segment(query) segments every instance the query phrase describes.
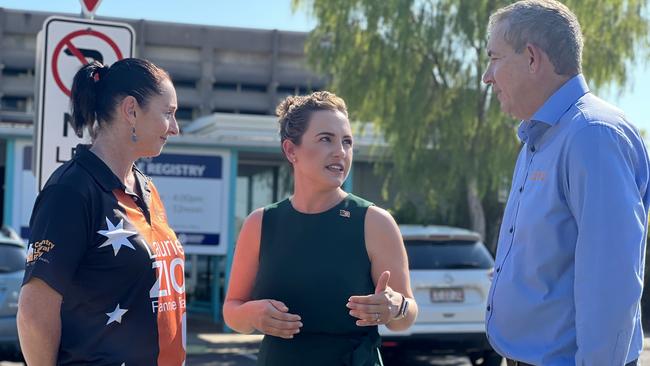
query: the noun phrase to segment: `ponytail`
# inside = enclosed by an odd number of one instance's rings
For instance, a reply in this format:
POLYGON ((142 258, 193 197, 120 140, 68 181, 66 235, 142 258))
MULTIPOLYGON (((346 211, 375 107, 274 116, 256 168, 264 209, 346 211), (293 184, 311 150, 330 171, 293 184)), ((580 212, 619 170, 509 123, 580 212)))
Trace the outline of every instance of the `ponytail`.
POLYGON ((72 125, 77 136, 82 138, 84 126, 88 129, 92 136, 92 128, 96 119, 96 108, 99 89, 98 85, 101 81, 108 71, 109 67, 95 61, 85 65, 78 71, 74 77, 71 91, 72 125))

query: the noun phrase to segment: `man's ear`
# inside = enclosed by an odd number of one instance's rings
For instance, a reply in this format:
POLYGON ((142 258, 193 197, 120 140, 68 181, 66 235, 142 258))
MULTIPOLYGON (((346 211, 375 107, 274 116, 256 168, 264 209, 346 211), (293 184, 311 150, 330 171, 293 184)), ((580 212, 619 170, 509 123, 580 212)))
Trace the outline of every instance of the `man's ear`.
POLYGON ((528 65, 530 73, 537 73, 541 70, 543 61, 548 59, 547 55, 538 47, 530 43, 526 45, 525 52, 528 59, 528 65))
POLYGON ((119 117, 124 120, 128 122, 132 126, 134 126, 136 122, 136 116, 138 107, 138 103, 136 99, 132 96, 125 96, 119 104, 118 109, 119 117))
POLYGON ((292 164, 296 163, 297 159, 296 154, 296 145, 289 139, 285 139, 282 143, 282 148, 284 153, 286 157, 292 164))

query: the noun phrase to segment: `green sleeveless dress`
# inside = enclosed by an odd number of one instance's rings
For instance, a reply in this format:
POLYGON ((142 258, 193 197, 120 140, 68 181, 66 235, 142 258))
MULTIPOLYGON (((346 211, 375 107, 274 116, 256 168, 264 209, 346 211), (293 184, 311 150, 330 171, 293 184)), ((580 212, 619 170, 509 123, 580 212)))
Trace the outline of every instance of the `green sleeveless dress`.
POLYGON ((358 327, 346 306, 349 296, 373 294, 374 290, 370 263, 365 244, 364 225, 367 209, 372 203, 350 194, 334 207, 324 212, 315 214, 305 214, 295 210, 289 199, 264 207, 258 271, 253 291, 253 299, 274 299, 287 304, 290 313, 301 315, 303 326, 300 331, 292 340, 266 335, 261 344, 258 356, 258 365, 271 366, 382 366, 379 350, 380 340, 376 326, 368 327, 358 327))

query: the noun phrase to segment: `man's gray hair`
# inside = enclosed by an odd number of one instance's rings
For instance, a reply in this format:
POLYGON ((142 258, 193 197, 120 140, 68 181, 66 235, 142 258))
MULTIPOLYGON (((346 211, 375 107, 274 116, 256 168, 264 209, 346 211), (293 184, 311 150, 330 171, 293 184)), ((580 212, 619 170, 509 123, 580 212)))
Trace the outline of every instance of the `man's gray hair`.
POLYGON ((517 53, 521 53, 528 44, 532 44, 543 50, 548 56, 557 74, 573 76, 582 72, 581 61, 582 57, 583 39, 580 26, 576 16, 563 4, 554 0, 521 0, 498 10, 490 16, 488 28, 490 35, 497 24, 504 24, 504 39, 517 53))

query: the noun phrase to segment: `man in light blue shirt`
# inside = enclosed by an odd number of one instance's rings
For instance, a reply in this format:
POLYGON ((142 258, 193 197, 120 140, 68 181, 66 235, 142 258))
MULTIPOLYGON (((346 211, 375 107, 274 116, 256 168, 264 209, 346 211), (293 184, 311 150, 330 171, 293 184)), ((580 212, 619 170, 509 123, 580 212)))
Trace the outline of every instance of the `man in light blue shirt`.
POLYGON ((508 365, 635 365, 643 347, 643 335, 640 319, 640 301, 642 293, 647 222, 650 203, 648 154, 637 129, 628 122, 623 112, 591 94, 581 72, 582 35, 576 16, 565 6, 553 0, 518 1, 497 11, 490 17, 488 51, 490 62, 484 76, 484 82, 490 84, 504 112, 522 120, 518 133, 523 143, 515 168, 512 185, 499 236, 494 278, 488 299, 486 326, 489 340, 496 351, 508 359, 508 365))

